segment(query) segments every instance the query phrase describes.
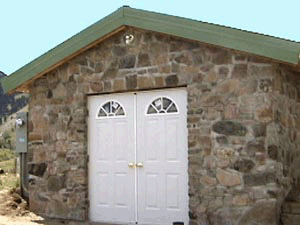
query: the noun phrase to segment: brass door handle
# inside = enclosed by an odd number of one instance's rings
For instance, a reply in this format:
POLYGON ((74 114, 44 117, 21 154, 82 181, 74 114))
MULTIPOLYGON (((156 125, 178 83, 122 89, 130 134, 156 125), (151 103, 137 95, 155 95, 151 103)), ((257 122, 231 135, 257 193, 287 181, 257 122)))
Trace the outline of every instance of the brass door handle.
POLYGON ((128 166, 130 168, 135 168, 136 167, 134 163, 129 163, 128 166))
POLYGON ((136 167, 143 168, 143 164, 142 163, 138 163, 137 165, 136 163, 136 167))

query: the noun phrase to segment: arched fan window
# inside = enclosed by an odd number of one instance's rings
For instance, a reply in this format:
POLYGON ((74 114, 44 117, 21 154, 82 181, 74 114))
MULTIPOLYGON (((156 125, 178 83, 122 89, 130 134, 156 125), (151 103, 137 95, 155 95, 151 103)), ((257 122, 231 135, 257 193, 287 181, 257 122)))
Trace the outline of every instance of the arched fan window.
POLYGON ((170 98, 164 97, 160 97, 156 99, 148 106, 147 113, 148 114, 158 114, 173 113, 177 113, 178 111, 178 109, 174 101, 173 102, 170 98))
POLYGON ((110 101, 105 102, 100 108, 98 112, 97 117, 98 118, 112 117, 125 116, 125 110, 123 106, 117 101, 114 101, 110 100, 110 101))

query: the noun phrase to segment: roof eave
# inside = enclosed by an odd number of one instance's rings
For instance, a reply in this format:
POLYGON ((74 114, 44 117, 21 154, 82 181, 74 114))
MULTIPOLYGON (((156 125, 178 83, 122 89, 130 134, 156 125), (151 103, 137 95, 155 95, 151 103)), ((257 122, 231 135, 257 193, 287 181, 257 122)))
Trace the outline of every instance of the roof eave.
POLYGON ((216 25, 173 16, 125 7, 122 7, 111 14, 82 31, 18 70, 6 78, 0 79, 5 93, 9 92, 21 86, 27 85, 29 81, 33 80, 51 70, 84 51, 105 38, 110 36, 126 25, 134 27, 184 38, 194 40, 227 48, 260 56, 270 58, 283 63, 293 65, 299 65, 300 43, 289 41, 282 39, 263 35, 226 27, 216 25))
POLYGON ((59 62, 65 61, 79 54, 83 51, 87 49, 96 42, 98 43, 100 39, 100 41, 105 37, 111 36, 116 31, 118 31, 124 27, 123 18, 124 14, 123 11, 124 7, 117 10, 111 14, 80 32, 69 39, 60 44, 54 48, 40 56, 13 73, 9 76, 2 79, 1 80, 4 92, 7 93, 12 91, 30 80, 38 75, 42 75, 54 66, 55 67, 62 63, 59 62), (34 77, 31 75, 34 74, 34 77))
POLYGON ((124 8, 124 17, 126 24, 135 27, 154 31, 202 42, 244 52, 246 52, 273 59, 283 62, 295 65, 299 63, 300 43, 299 43, 278 38, 264 35, 221 26, 183 18, 156 13, 155 14, 147 11, 128 8, 124 8))

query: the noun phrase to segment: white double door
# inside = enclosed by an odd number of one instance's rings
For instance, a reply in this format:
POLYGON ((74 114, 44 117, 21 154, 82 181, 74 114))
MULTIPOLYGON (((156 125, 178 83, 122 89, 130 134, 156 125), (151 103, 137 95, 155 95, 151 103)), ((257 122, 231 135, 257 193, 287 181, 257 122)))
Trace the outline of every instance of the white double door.
POLYGON ((183 222, 188 225, 188 166, 186 118, 187 98, 185 89, 173 89, 171 90, 114 94, 89 97, 89 152, 90 156, 89 165, 89 180, 90 220, 118 224, 173 224, 173 222, 183 222))

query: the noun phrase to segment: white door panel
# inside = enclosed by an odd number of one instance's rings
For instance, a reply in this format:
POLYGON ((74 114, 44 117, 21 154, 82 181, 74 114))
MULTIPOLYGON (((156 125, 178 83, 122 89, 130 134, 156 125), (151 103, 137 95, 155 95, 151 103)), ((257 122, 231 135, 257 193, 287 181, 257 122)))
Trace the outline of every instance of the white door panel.
MULTIPOLYGON (((187 98, 185 89, 176 89, 167 91, 158 91, 122 94, 117 94, 89 97, 89 121, 90 181, 90 219, 94 221, 122 223, 155 224, 171 224, 176 221, 181 221, 188 225, 188 171, 186 114, 187 98), (100 106, 107 101, 115 101, 122 105, 126 115, 116 116, 104 116, 105 118, 96 118, 97 113, 100 112, 100 106), (142 163, 143 167, 131 168, 127 167, 129 162, 136 163, 142 163)), ((112 104, 101 109, 114 111, 112 104)), ((101 111, 100 115, 107 115, 101 111)))
MULTIPOLYGON (((185 90, 175 90, 173 91, 163 91, 140 93, 137 97, 137 131, 138 135, 137 142, 137 162, 143 163, 143 168, 137 168, 138 178, 137 188, 138 192, 138 224, 171 224, 176 221, 181 221, 188 225, 188 199, 187 170, 188 166, 187 155, 187 145, 186 112, 187 98, 185 90), (148 107, 155 99, 159 99, 161 96, 171 100, 176 104, 177 112, 169 113, 167 112, 148 114, 148 107)), ((157 102, 158 110, 163 108, 163 97, 162 101, 154 102, 154 106, 157 102)))
POLYGON ((119 222, 126 223, 135 222, 136 218, 135 213, 135 204, 133 199, 135 198, 135 171, 127 167, 129 162, 135 162, 134 145, 134 127, 133 122, 134 118, 133 101, 133 94, 123 94, 121 95, 115 95, 97 96, 89 98, 89 152, 90 156, 89 177, 90 218, 92 221, 115 222, 119 222), (125 111, 125 116, 117 116, 97 117, 101 105, 111 100, 116 101, 120 103, 125 111))

